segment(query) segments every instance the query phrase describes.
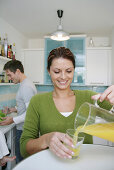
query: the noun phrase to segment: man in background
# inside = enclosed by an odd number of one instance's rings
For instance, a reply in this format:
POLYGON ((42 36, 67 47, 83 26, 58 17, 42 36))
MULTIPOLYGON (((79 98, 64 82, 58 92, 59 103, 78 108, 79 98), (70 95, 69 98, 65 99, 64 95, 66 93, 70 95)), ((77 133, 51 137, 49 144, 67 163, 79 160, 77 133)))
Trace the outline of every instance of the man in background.
POLYGON ((27 107, 28 107, 31 97, 35 95, 37 92, 35 85, 28 79, 24 73, 24 69, 22 63, 20 61, 16 60, 11 60, 13 61, 8 61, 4 66, 4 70, 5 70, 8 77, 8 80, 12 80, 12 82, 16 84, 19 83, 20 83, 20 85, 18 91, 16 95, 16 105, 18 106, 10 108, 6 107, 7 108, 3 111, 7 113, 17 112, 17 116, 15 117, 6 117, 2 119, 4 120, 0 122, 0 125, 8 125, 14 123, 16 124, 16 149, 15 147, 16 155, 16 163, 19 163, 23 158, 21 157, 20 150, 20 138, 22 133, 24 121, 25 119, 27 107))

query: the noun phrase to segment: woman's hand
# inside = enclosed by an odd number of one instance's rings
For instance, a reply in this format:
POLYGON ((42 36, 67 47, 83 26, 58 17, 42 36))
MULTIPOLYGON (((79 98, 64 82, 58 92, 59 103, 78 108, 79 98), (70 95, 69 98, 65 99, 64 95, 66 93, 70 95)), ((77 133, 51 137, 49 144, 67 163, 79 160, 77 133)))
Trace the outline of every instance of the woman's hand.
POLYGON ((50 150, 58 156, 62 158, 72 158, 73 152, 65 146, 65 144, 71 146, 69 147, 73 147, 73 145, 72 138, 71 138, 67 135, 63 133, 57 132, 51 132, 53 133, 48 133, 47 136, 46 143, 47 141, 47 146, 48 146, 50 150))
POLYGON ((96 95, 92 96, 93 101, 94 100, 98 100, 99 98, 100 102, 101 102, 105 100, 108 100, 113 106, 114 104, 114 85, 113 85, 109 87, 102 93, 100 93, 96 95))

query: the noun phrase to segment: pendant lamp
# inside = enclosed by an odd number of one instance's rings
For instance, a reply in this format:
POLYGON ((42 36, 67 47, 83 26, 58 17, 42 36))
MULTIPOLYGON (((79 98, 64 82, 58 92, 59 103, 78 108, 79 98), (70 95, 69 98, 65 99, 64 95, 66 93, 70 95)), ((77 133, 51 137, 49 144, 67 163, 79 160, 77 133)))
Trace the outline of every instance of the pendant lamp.
POLYGON ((61 19, 63 15, 63 10, 57 10, 57 12, 59 19, 59 24, 56 32, 52 33, 50 37, 52 40, 60 41, 64 41, 69 39, 70 38, 69 33, 68 33, 64 31, 63 30, 61 22, 61 19))

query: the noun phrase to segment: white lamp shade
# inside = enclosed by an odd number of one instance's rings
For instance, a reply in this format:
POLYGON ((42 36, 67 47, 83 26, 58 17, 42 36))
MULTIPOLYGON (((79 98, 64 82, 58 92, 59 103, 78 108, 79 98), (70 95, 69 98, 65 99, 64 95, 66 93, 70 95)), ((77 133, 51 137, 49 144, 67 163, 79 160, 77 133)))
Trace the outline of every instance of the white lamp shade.
POLYGON ((62 25, 59 25, 57 31, 51 34, 50 38, 57 41, 64 41, 69 39, 70 38, 69 33, 66 32, 62 30, 62 25))

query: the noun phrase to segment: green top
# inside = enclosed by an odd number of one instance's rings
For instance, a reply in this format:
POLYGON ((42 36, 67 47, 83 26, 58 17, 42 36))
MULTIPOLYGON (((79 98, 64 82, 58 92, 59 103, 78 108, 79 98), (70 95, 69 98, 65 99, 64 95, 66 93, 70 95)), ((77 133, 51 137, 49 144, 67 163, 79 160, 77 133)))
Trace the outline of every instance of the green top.
MULTIPOLYGON (((96 93, 92 91, 84 90, 74 90, 76 101, 75 108, 72 114, 67 117, 64 117, 57 109, 54 103, 53 99, 52 92, 39 94, 35 95, 31 100, 27 110, 26 117, 24 125, 24 129, 21 137, 20 146, 22 156, 25 157, 29 156, 27 152, 26 151, 26 143, 31 139, 35 139, 39 137, 39 133, 41 135, 52 132, 56 131, 57 132, 61 132, 66 133, 66 130, 70 128, 74 128, 74 122, 77 112, 79 108, 84 102, 88 102, 94 104, 94 102, 91 98, 91 96, 95 95, 96 93)), ((100 106, 104 108, 109 110, 111 107, 111 106, 108 102, 104 101, 105 102, 100 103, 100 106)), ((92 143, 92 136, 86 134, 85 137, 84 143, 92 143)))

